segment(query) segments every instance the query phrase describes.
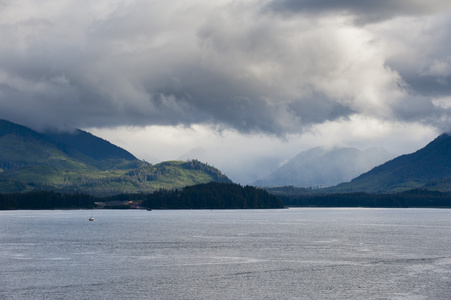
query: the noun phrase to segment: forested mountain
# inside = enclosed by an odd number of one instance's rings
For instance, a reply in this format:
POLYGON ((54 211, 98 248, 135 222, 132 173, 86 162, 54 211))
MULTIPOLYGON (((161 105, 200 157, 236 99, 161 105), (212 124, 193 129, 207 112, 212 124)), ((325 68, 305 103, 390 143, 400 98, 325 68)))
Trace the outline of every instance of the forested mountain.
POLYGON ((72 156, 77 156, 84 155, 95 160, 120 159, 130 160, 136 160, 136 157, 127 151, 87 132, 78 129, 72 132, 46 132, 45 135, 48 139, 58 145, 60 149, 72 156))
POLYGON ((330 192, 356 192, 360 191, 369 192, 394 192, 403 191, 415 188, 424 188, 443 191, 449 191, 451 188, 451 136, 448 134, 442 134, 423 148, 414 153, 400 156, 367 172, 348 182, 329 189, 330 192))
POLYGON ((176 161, 153 165, 137 159, 127 151, 81 130, 77 130, 72 133, 39 133, 26 127, 0 119, 0 193, 19 192, 37 190, 51 190, 69 192, 82 192, 99 195, 129 192, 150 192, 162 188, 172 189, 211 181, 226 182, 232 182, 217 169, 195 160, 186 162, 176 161))
POLYGON ((299 187, 326 187, 349 181, 359 175, 384 162, 394 157, 389 152, 382 148, 371 148, 363 151, 353 148, 333 148, 329 149, 321 147, 316 147, 300 153, 269 175, 255 182, 254 185, 268 187, 287 186, 289 185, 299 187))
POLYGON ((125 150, 91 134, 81 130, 76 130, 72 132, 53 132, 39 133, 27 127, 4 120, 0 120, 0 144, 1 148, 0 157, 0 161, 4 164, 4 168, 9 169, 16 165, 35 165, 44 162, 49 165, 60 164, 62 160, 68 160, 69 164, 76 160, 87 165, 92 164, 100 164, 100 162, 109 160, 113 163, 120 164, 137 160, 134 156, 125 150))

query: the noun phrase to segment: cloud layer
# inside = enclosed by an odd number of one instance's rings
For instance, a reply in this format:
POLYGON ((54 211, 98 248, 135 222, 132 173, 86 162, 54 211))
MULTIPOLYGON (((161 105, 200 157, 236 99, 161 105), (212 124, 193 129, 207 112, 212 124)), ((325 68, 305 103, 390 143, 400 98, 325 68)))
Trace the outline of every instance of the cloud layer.
POLYGON ((348 0, 273 0, 268 3, 266 7, 268 11, 272 11, 289 15, 296 14, 303 14, 307 16, 312 15, 326 15, 330 17, 337 15, 343 15, 351 17, 355 23, 361 25, 371 23, 376 23, 398 17, 407 16, 419 16, 439 13, 451 9, 451 3, 447 1, 437 0, 424 1, 420 0, 386 0, 370 1, 348 0))
POLYGON ((451 6, 443 1, 351 1, 236 1, 176 0, 154 1, 100 0, 95 2, 66 0, 46 1, 17 0, 0 2, 0 117, 39 128, 60 127, 100 127, 162 125, 166 126, 204 124, 219 130, 229 128, 245 133, 260 133, 282 136, 292 133, 299 133, 314 125, 362 116, 399 122, 420 122, 443 129, 448 128, 451 102, 451 57, 448 50, 451 39, 451 6))

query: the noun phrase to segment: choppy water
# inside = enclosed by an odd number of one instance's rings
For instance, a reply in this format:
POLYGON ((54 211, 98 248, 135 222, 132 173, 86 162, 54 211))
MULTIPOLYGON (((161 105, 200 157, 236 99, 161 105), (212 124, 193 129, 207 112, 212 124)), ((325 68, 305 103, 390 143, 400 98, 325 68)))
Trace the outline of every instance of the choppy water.
POLYGON ((451 299, 451 210, 429 209, 330 209, 301 208, 284 210, 200 210, 161 211, 121 210, 71 211, 0 211, 0 299, 451 299), (87 220, 91 215, 95 217, 94 223, 87 220))

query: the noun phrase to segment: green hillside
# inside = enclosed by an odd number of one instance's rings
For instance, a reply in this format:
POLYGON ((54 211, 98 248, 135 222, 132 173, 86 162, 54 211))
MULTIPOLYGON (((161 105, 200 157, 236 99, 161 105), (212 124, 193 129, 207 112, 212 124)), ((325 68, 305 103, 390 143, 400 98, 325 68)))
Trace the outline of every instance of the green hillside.
POLYGON ((127 151, 89 133, 81 130, 77 130, 68 133, 58 132, 51 132, 45 133, 46 138, 50 141, 58 145, 60 149, 72 156, 79 157, 89 157, 93 159, 93 162, 111 159, 115 159, 136 160, 136 157, 127 151))
POLYGON ((172 161, 153 165, 137 159, 130 153, 108 142, 83 131, 78 130, 73 133, 41 134, 23 126, 6 121, 0 119, 0 193, 22 192, 36 190, 52 190, 66 192, 81 192, 99 195, 107 195, 121 193, 144 192, 151 192, 162 188, 169 189, 180 188, 190 185, 211 182, 232 182, 217 169, 197 161, 172 161))

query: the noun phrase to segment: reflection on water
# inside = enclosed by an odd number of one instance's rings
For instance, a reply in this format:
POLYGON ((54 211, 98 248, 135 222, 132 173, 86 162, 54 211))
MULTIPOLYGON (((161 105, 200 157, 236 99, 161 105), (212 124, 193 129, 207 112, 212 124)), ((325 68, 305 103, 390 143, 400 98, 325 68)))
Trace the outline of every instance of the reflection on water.
POLYGON ((11 299, 266 299, 451 299, 451 210, 427 209, 328 209, 300 208, 284 210, 184 210, 176 211, 154 210, 150 212, 138 210, 64 211, 0 211, 0 298, 11 299), (90 216, 96 217, 94 222, 88 222, 90 216))

